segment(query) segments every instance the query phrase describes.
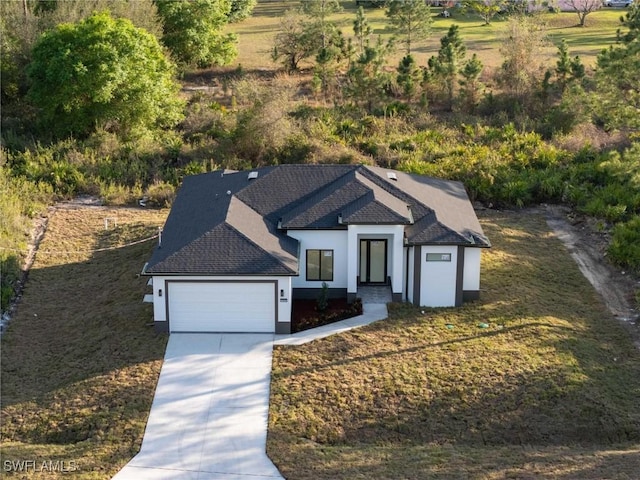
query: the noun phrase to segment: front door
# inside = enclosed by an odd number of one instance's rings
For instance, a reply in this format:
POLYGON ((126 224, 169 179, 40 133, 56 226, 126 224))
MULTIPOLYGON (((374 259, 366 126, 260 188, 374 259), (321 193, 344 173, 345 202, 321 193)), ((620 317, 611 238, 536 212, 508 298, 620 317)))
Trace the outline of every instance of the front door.
POLYGON ((387 239, 382 239, 378 240, 374 239, 360 239, 360 284, 385 284, 387 280, 387 239))

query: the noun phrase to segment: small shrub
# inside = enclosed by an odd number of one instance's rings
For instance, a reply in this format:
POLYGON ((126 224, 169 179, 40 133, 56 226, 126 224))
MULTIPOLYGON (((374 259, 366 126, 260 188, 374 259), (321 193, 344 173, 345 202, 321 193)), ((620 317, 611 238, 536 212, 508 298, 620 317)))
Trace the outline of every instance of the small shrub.
POLYGON ((317 301, 317 309, 319 312, 323 312, 327 309, 329 302, 329 288, 327 283, 323 281, 317 301))
POLYGON ((169 207, 175 197, 175 190, 174 186, 164 182, 151 184, 146 190, 145 195, 150 205, 162 207, 169 207))

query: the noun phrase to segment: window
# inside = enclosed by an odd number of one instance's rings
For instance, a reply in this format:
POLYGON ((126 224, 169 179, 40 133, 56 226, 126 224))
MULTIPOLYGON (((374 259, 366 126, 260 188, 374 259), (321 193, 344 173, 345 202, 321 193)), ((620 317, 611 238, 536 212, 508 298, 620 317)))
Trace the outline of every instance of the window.
POLYGON ((333 281, 333 250, 306 250, 306 281, 333 281))
POLYGON ((426 256, 426 261, 429 262, 451 262, 451 254, 449 253, 427 253, 426 256))

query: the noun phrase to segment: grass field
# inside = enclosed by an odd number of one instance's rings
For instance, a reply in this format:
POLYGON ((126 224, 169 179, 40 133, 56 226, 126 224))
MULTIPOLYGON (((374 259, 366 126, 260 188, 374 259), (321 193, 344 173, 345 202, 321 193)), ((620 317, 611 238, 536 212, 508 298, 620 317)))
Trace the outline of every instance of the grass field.
MULTIPOLYGON (((566 38, 572 55, 580 55, 585 65, 594 65, 597 54, 603 49, 615 42, 620 17, 625 11, 621 9, 603 9, 587 16, 587 27, 583 28, 577 27, 578 19, 576 13, 564 12, 556 14, 546 13, 541 16, 547 24, 549 38, 553 44, 559 44, 562 38, 566 38)), ((499 48, 506 23, 505 19, 497 18, 487 27, 480 18, 471 14, 463 15, 454 10, 451 18, 438 17, 441 8, 433 8, 434 20, 431 37, 416 47, 415 55, 420 65, 425 65, 428 58, 436 53, 440 46, 440 40, 453 22, 459 25, 461 35, 467 46, 469 55, 476 53, 487 67, 493 68, 501 64, 499 48)), ((279 31, 280 18, 287 9, 296 7, 300 3, 294 0, 259 0, 252 16, 241 23, 230 26, 230 30, 239 35, 239 55, 236 62, 246 70, 274 69, 278 67, 270 58, 274 36, 279 31)), ((355 16, 355 1, 342 1, 344 11, 333 18, 341 27, 346 37, 353 37, 352 23, 355 16)), ((387 21, 382 8, 367 8, 366 13, 375 35, 390 36, 386 29, 387 21)), ((404 53, 398 51, 390 60, 390 65, 395 66, 404 53)), ((552 45, 545 54, 549 57, 555 55, 556 49, 552 45)))
POLYGON ((559 241, 552 236, 541 216, 496 212, 483 214, 482 225, 495 247, 483 253, 482 300, 459 309, 424 310, 400 304, 391 305, 390 319, 356 331, 296 347, 277 347, 274 357, 268 452, 287 479, 411 478, 492 479, 633 479, 640 471, 640 355, 623 329, 614 321, 559 241))
POLYGON ((142 302, 147 279, 137 276, 156 242, 150 241, 122 249, 93 253, 86 251, 125 244, 154 234, 163 223, 167 212, 154 210, 84 208, 80 210, 58 209, 52 216, 17 312, 2 339, 1 365, 2 399, 2 461, 64 461, 68 468, 71 461, 79 470, 66 474, 59 472, 43 472, 42 477, 110 478, 139 450, 164 352, 166 337, 153 333, 151 306, 142 302), (105 217, 111 218, 108 231, 104 227, 105 217))

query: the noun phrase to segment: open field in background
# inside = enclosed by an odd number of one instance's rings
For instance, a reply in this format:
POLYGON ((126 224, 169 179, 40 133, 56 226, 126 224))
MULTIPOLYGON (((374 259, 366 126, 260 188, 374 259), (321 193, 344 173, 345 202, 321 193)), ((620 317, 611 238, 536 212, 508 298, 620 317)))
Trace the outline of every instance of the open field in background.
POLYGON ((287 479, 407 478, 456 479, 633 479, 640 470, 640 355, 621 326, 613 319, 560 242, 550 232, 542 216, 490 211, 480 215, 484 230, 494 247, 483 252, 481 300, 458 309, 423 309, 392 303, 389 319, 365 328, 298 347, 277 347, 274 356, 268 452, 287 479))
MULTIPOLYGON (((585 65, 594 65, 597 54, 603 49, 615 42, 620 16, 626 13, 624 9, 603 8, 587 17, 587 28, 576 27, 578 20, 576 13, 564 12, 556 14, 546 13, 541 16, 547 24, 550 40, 558 45, 562 38, 566 38, 572 56, 580 55, 585 65)), ((466 44, 469 57, 475 52, 487 67, 496 68, 501 62, 499 47, 507 21, 497 17, 490 25, 485 26, 480 18, 470 13, 463 15, 453 9, 453 16, 449 18, 438 17, 442 8, 433 8, 434 21, 430 38, 416 47, 415 55, 419 65, 425 65, 428 58, 436 53, 440 46, 440 40, 453 22, 459 25, 461 35, 466 44)), ((259 0, 252 16, 241 23, 229 26, 229 30, 239 34, 239 55, 234 65, 240 64, 246 70, 276 69, 280 66, 273 63, 270 56, 274 37, 279 30, 280 18, 286 9, 298 7, 299 2, 295 0, 259 0)), ((352 23, 356 12, 355 1, 343 1, 344 11, 333 18, 339 22, 346 37, 353 37, 352 23)), ((388 23, 383 8, 365 8, 366 15, 376 35, 390 36, 385 28, 388 23)), ((404 54, 399 47, 396 53, 390 60, 390 65, 395 66, 404 54)), ((557 49, 551 45, 547 53, 550 58, 555 55, 557 49)))
POLYGON ((167 217, 167 210, 84 208, 80 209, 57 209, 52 215, 18 309, 2 339, 1 365, 2 399, 2 462, 23 460, 75 462, 79 470, 69 474, 45 472, 46 478, 111 478, 139 449, 165 349, 166 336, 156 335, 152 327, 152 306, 142 303, 148 279, 137 276, 150 256, 155 240, 116 250, 92 253, 86 251, 124 244, 154 235, 167 217), (111 218, 108 231, 104 226, 105 217, 111 218))

